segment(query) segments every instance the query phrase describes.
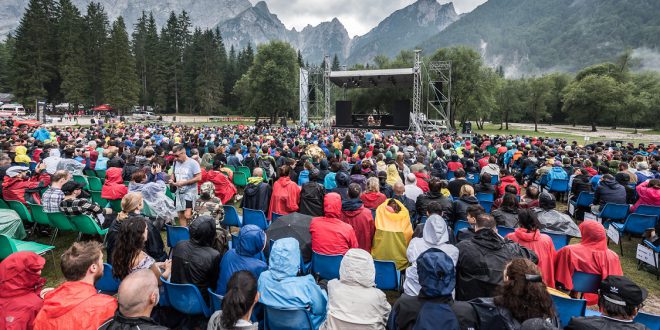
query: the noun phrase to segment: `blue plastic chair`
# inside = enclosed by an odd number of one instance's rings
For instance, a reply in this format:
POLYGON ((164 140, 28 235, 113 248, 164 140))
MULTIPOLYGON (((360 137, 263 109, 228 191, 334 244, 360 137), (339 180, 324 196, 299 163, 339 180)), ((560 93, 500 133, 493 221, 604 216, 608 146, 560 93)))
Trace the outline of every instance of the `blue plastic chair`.
POLYGON ((112 267, 110 264, 104 263, 103 277, 97 281, 96 280, 95 287, 99 293, 105 293, 103 294, 113 295, 117 293, 120 285, 120 280, 116 278, 112 275, 112 267))
POLYGON ((620 233, 619 243, 621 256, 623 256, 623 249, 621 239, 625 233, 640 235, 644 233, 646 229, 655 227, 658 217, 654 215, 646 215, 634 213, 628 216, 623 224, 614 222, 610 224, 620 233))
POLYGON ((211 312, 208 307, 197 287, 192 284, 176 284, 168 281, 161 277, 161 279, 169 300, 169 304, 175 309, 183 314, 192 315, 203 315, 207 318, 211 317, 211 312))
POLYGON ((392 261, 388 261, 374 260, 375 272, 375 279, 376 287, 382 290, 399 290, 400 286, 400 272, 396 268, 396 264, 392 261))
POLYGON ((238 213, 235 207, 230 205, 223 205, 224 213, 224 218, 222 222, 222 225, 228 227, 241 227, 242 225, 242 218, 238 213))
POLYGON ((478 184, 480 180, 479 175, 478 173, 467 173, 466 175, 466 179, 470 184, 474 185, 478 184))
POLYGON ((499 182, 499 176, 497 175, 493 175, 491 178, 491 184, 493 185, 497 185, 499 182))
POLYGON ((330 280, 339 278, 339 271, 343 255, 325 255, 314 252, 312 254, 312 272, 319 275, 323 279, 330 280))
MULTIPOLYGON (((653 245, 653 243, 647 240, 644 240, 643 243, 655 253, 653 254, 660 254, 660 246, 657 246, 653 245)), ((654 265, 656 269, 656 278, 657 280, 660 279, 660 268, 658 264, 657 263, 657 257, 655 258, 653 258, 655 264, 654 265)))
POLYGON ((255 225, 259 227, 263 230, 266 231, 269 225, 265 215, 262 210, 255 210, 247 208, 243 208, 243 215, 242 224, 245 225, 250 224, 255 225))
POLYGON ((273 212, 271 218, 272 218, 271 223, 279 218, 283 216, 283 215, 273 212))
POLYGON ((580 292, 580 297, 581 299, 584 293, 598 293, 598 292, 602 278, 601 274, 594 274, 577 271, 574 272, 572 276, 573 286, 573 291, 580 292))
POLYGON ((452 171, 448 171, 447 174, 447 180, 450 180, 454 178, 454 172, 452 171))
POLYGON ((505 237, 510 233, 512 233, 516 230, 513 228, 502 226, 497 226, 497 230, 499 235, 503 237, 505 237))
POLYGON ((570 203, 574 205, 572 206, 579 207, 577 206, 584 207, 588 207, 593 203, 594 193, 584 192, 580 192, 576 201, 571 200, 570 203))
POLYGON ((428 219, 428 217, 426 216, 422 216, 419 221, 420 224, 425 224, 425 223, 428 219))
POLYGON ((550 294, 553 301, 561 323, 561 328, 567 326, 569 322, 572 317, 580 317, 585 315, 587 301, 583 299, 577 299, 567 298, 550 294))
MULTIPOLYGON (((628 214, 629 206, 628 204, 621 204, 607 203, 602 209, 600 213, 596 214, 597 218, 606 219, 610 221, 615 220, 624 220, 628 214)), ((608 225, 603 221, 603 224, 607 229, 608 225)))
POLYGON ((550 192, 557 192, 561 194, 562 194, 566 193, 570 191, 569 183, 569 179, 553 179, 550 184, 546 186, 546 189, 550 192))
POLYGON ((545 232, 542 231, 541 233, 548 235, 552 240, 555 250, 558 250, 569 244, 570 240, 570 236, 561 234, 557 234, 545 232))
POLYGON ((464 228, 469 228, 470 226, 470 224, 466 221, 463 220, 459 220, 455 222, 454 227, 454 236, 457 237, 459 231, 464 228))
POLYGON ((647 327, 652 330, 660 330, 660 315, 656 315, 642 312, 639 312, 634 319, 634 322, 640 323, 645 325, 647 327))
POLYGON ((265 305, 265 317, 264 322, 265 326, 265 330, 312 330, 314 329, 310 311, 306 308, 282 308, 265 305))
POLYGON ((476 193, 476 198, 480 201, 487 201, 492 202, 495 200, 494 195, 493 193, 485 193, 480 192, 476 193))
POLYGON ((187 227, 176 226, 166 225, 166 233, 167 245, 170 249, 170 256, 172 251, 172 250, 176 245, 179 241, 188 240, 190 239, 190 235, 189 230, 187 227))
POLYGON ((660 217, 660 206, 643 205, 639 205, 637 209, 636 209, 634 213, 646 215, 655 215, 659 217, 660 217))
POLYGON ((210 300, 210 306, 209 306, 211 313, 222 309, 222 302, 224 297, 214 292, 211 288, 207 288, 210 300))
POLYGON ((481 201, 480 199, 479 203, 484 209, 486 213, 490 213, 494 202, 490 201, 481 201))

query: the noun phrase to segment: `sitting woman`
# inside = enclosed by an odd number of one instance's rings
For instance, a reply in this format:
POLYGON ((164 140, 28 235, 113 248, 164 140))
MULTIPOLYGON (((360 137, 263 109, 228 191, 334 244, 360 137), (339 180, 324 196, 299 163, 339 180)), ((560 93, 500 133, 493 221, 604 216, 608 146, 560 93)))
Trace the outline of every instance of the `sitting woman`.
POLYGON ((210 318, 207 329, 222 330, 258 330, 258 324, 250 322, 250 317, 255 306, 259 299, 259 293, 257 289, 257 280, 252 273, 245 271, 239 271, 234 273, 227 284, 226 293, 222 301, 222 309, 214 313, 210 318))
POLYGON ((554 262, 556 253, 552 239, 547 235, 540 232, 539 228, 540 224, 535 214, 532 210, 522 209, 518 215, 517 221, 520 227, 513 232, 509 234, 505 237, 535 252, 538 258, 538 266, 543 276, 544 283, 549 287, 554 288, 555 284, 554 277, 554 262))
POLYGON ((113 276, 121 280, 131 273, 143 269, 150 269, 160 281, 160 277, 169 278, 171 269, 171 261, 167 260, 164 262, 157 262, 144 251, 145 244, 148 234, 147 226, 144 220, 138 217, 133 217, 122 221, 118 235, 118 239, 113 250, 112 255, 113 276))
POLYGON ((401 202, 395 199, 390 199, 385 203, 381 204, 376 210, 375 227, 375 233, 371 252, 374 259, 381 260, 391 260, 395 262, 398 270, 402 270, 408 267, 409 263, 406 255, 407 247, 412 238, 413 232, 409 212, 401 202))
POLYGON ((386 196, 380 192, 380 187, 378 178, 372 177, 367 180, 366 189, 364 193, 360 195, 360 199, 361 199, 365 207, 371 209, 375 209, 386 200, 386 196))
POLYGON ((498 226, 503 226, 511 228, 515 228, 518 224, 518 219, 519 205, 516 196, 507 192, 503 197, 502 205, 491 213, 495 220, 498 226))
POLYGON ((453 202, 452 210, 448 218, 454 223, 459 220, 465 220, 467 217, 467 208, 473 205, 479 205, 479 202, 475 196, 473 187, 468 184, 461 186, 460 190, 459 199, 453 202))

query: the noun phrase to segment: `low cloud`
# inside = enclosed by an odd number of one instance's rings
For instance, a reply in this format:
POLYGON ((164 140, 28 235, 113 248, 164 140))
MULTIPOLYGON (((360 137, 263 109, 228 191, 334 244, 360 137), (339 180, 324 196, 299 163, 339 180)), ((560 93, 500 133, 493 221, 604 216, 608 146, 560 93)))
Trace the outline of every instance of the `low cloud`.
POLYGON ((660 53, 656 50, 644 47, 642 48, 633 49, 632 56, 634 60, 638 61, 638 65, 637 69, 644 71, 660 71, 660 53))

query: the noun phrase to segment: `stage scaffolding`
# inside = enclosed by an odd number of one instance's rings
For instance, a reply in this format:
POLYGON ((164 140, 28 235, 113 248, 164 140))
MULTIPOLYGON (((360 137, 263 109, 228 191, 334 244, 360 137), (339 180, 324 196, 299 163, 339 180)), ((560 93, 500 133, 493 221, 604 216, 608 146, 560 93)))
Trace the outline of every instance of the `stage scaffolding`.
POLYGON ((439 117, 448 127, 451 110, 451 88, 452 66, 451 61, 435 61, 429 63, 427 72, 429 84, 428 83, 427 104, 426 115, 428 119, 432 119, 429 115, 430 110, 434 110, 439 117))
POLYGON ((327 83, 325 83, 326 69, 325 64, 318 66, 311 66, 304 68, 300 68, 299 101, 299 107, 300 125, 304 126, 308 126, 310 116, 314 118, 321 117, 326 121, 328 103, 325 96, 327 83))

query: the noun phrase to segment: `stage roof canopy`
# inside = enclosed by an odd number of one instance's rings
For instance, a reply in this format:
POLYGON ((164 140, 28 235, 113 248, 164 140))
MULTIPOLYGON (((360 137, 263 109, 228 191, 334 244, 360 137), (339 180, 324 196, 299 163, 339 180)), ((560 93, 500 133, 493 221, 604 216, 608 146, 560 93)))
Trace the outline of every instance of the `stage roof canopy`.
POLYGON ((389 87, 412 87, 414 80, 414 68, 403 68, 401 69, 360 70, 354 71, 334 71, 330 72, 330 81, 336 85, 343 88, 366 88, 389 87))

